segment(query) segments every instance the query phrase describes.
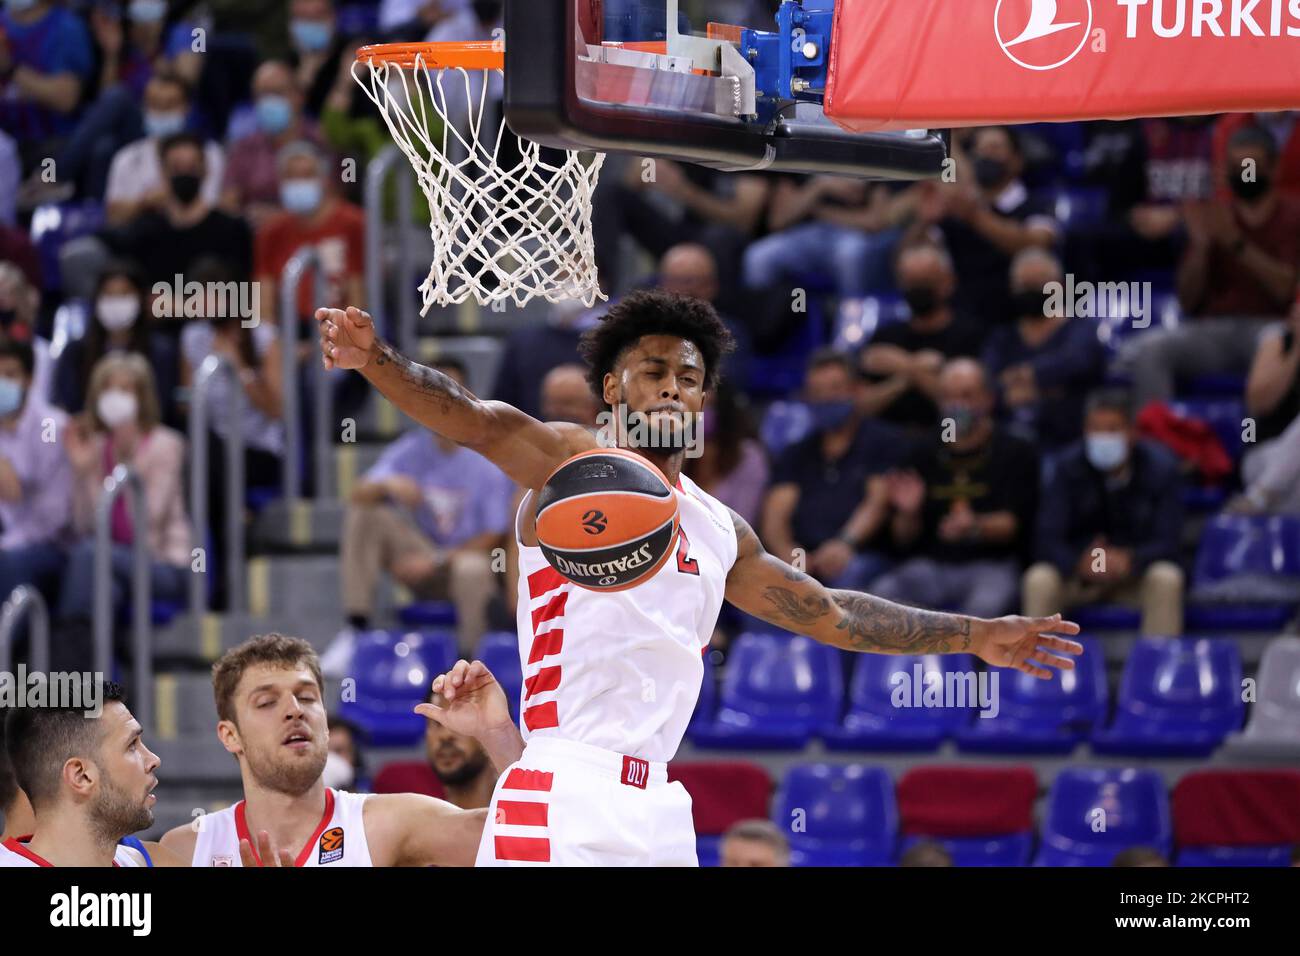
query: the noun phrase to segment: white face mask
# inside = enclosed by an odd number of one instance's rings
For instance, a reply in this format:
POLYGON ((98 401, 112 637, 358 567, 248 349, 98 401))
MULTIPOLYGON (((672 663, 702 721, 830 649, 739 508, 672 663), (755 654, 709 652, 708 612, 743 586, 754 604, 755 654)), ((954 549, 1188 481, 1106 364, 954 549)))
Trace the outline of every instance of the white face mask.
POLYGON ((133 392, 119 389, 107 389, 100 394, 96 409, 99 417, 108 428, 115 429, 126 424, 135 422, 138 417, 138 398, 133 392))
POLYGON ((108 332, 116 332, 130 328, 138 318, 140 307, 137 297, 130 295, 103 295, 96 302, 96 313, 101 324, 108 332))
POLYGON ((346 789, 354 783, 355 772, 351 763, 335 751, 328 752, 323 774, 323 780, 326 787, 333 789, 346 789))

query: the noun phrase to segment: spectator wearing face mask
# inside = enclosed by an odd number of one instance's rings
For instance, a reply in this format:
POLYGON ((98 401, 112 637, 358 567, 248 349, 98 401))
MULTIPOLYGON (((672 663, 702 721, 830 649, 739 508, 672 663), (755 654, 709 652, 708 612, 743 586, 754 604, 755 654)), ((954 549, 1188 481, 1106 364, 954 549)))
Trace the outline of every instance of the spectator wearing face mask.
POLYGON ((170 423, 180 422, 174 399, 179 379, 178 353, 175 344, 164 334, 156 333, 142 279, 136 264, 123 261, 109 264, 100 274, 91 303, 91 313, 84 335, 66 342, 55 364, 52 401, 73 416, 84 411, 87 392, 93 370, 106 355, 116 353, 135 353, 147 357, 157 383, 163 421, 170 423))
POLYGON ((35 360, 30 342, 0 335, 0 532, 0 596, 6 598, 19 584, 34 584, 48 595, 65 559, 66 532, 71 517, 72 473, 60 438, 65 435, 66 415, 47 404, 32 389, 35 360))
POLYGON ((9 338, 28 344, 33 350, 34 365, 30 390, 43 402, 49 399, 53 368, 49 342, 35 333, 35 325, 40 309, 40 291, 14 263, 0 261, 0 337, 9 338))
POLYGON ((306 140, 324 150, 322 138, 316 123, 303 115, 303 95, 291 67, 282 61, 267 61, 257 69, 252 82, 257 130, 230 143, 221 205, 228 213, 245 217, 256 230, 275 214, 283 210, 278 157, 285 146, 300 140, 306 140))
POLYGON ((997 326, 989 335, 983 357, 985 367, 998 386, 1002 419, 1013 432, 1049 450, 1064 446, 1079 438, 1084 396, 1103 381, 1106 356, 1098 338, 1095 320, 1069 316, 1068 309, 1049 307, 1048 285, 1065 281, 1061 264, 1052 253, 1033 247, 1016 255, 1010 268, 1014 324, 997 326))
POLYGON ((1131 398, 1125 393, 1107 389, 1088 396, 1083 440, 1061 454, 1043 491, 1037 525, 1036 562, 1023 576, 1024 614, 1045 617, 1075 606, 1102 601, 1141 607, 1143 635, 1179 635, 1182 631, 1183 573, 1177 562, 1183 521, 1182 480, 1177 460, 1161 446, 1137 439, 1132 420, 1131 398))
POLYGON ((938 417, 937 398, 939 369, 952 357, 979 355, 983 337, 980 325, 952 305, 957 280, 951 257, 940 246, 924 242, 902 250, 896 264, 897 282, 911 313, 908 322, 887 324, 877 330, 861 357, 861 366, 869 382, 863 393, 865 411, 914 432, 930 434, 938 417))
POLYGON ((889 518, 885 474, 907 458, 907 441, 892 428, 860 414, 860 381, 853 358, 827 348, 810 358, 803 394, 811 412, 815 430, 809 437, 787 448, 774 462, 771 484, 762 507, 762 536, 769 552, 797 566, 831 587, 862 590, 889 564, 879 540, 889 518))
POLYGON ((310 274, 300 283, 297 300, 300 319, 314 330, 312 318, 315 308, 354 305, 364 309, 364 266, 365 214, 361 208, 337 196, 331 188, 325 155, 309 141, 295 141, 283 147, 278 159, 281 211, 267 219, 257 231, 255 242, 255 272, 264 302, 278 302, 278 284, 286 264, 303 247, 313 247, 322 259, 325 278, 325 301, 318 301, 310 274))
POLYGON ((106 477, 119 465, 126 465, 139 474, 144 484, 145 514, 134 514, 125 494, 117 499, 111 520, 112 607, 115 618, 130 593, 135 536, 144 535, 149 560, 152 599, 181 602, 186 595, 191 568, 192 537, 183 484, 186 443, 181 435, 160 423, 157 395, 149 363, 141 354, 125 353, 106 356, 96 365, 90 381, 87 414, 70 422, 64 443, 75 474, 74 527, 78 539, 71 549, 62 584, 58 609, 65 655, 91 655, 85 640, 94 610, 95 531, 97 510, 106 477))
POLYGON ((351 49, 346 38, 338 33, 335 3, 331 0, 290 0, 288 63, 293 70, 297 87, 304 92, 303 111, 308 116, 319 119, 343 61, 352 62, 351 49))
MULTIPOLYGON (((1240 129, 1254 126, 1264 130, 1273 138, 1278 152, 1276 188, 1281 193, 1300 200, 1300 111, 1286 111, 1228 114, 1221 116, 1215 126, 1213 148, 1217 165, 1221 167, 1226 159, 1230 141, 1240 129)), ((1218 185, 1218 196, 1227 199, 1232 195, 1229 183, 1222 179, 1218 185)))
POLYGON ((1061 229, 1047 204, 1032 197, 1021 177, 1025 162, 1018 136, 1008 127, 986 127, 975 131, 966 146, 967 153, 958 155, 957 182, 949 184, 922 184, 914 230, 940 235, 955 264, 958 280, 955 303, 987 325, 1006 321, 1010 314, 1007 278, 1012 257, 1026 248, 1051 248, 1057 241, 1061 229))
POLYGON ((329 788, 361 793, 369 792, 370 784, 363 748, 364 734, 358 726, 345 718, 332 714, 328 716, 329 748, 323 775, 325 786, 329 788))
MULTIPOLYGON (((164 208, 169 194, 168 184, 164 179, 160 155, 162 142, 168 137, 189 129, 191 102, 189 87, 179 73, 171 70, 160 70, 153 75, 145 89, 143 125, 145 136, 121 148, 113 157, 105 193, 106 219, 110 225, 121 225, 144 210, 164 208)), ((225 162, 224 153, 219 145, 209 141, 204 145, 205 173, 199 194, 209 204, 215 206, 219 200, 225 162)))
POLYGON ((1272 136, 1258 126, 1247 126, 1235 133, 1228 144, 1226 163, 1221 173, 1233 196, 1185 207, 1188 244, 1178 271, 1178 297, 1188 318, 1176 328, 1133 337, 1121 356, 1135 383, 1139 409, 1149 401, 1172 399, 1178 379, 1202 375, 1244 375, 1251 365, 1258 337, 1270 321, 1284 317, 1292 303, 1300 271, 1300 201, 1279 193, 1276 187, 1278 149, 1272 136))
MULTIPOLYGON (((141 263, 145 272, 145 280, 151 291, 161 283, 171 295, 179 274, 182 286, 196 279, 191 270, 204 257, 220 256, 231 263, 239 280, 245 279, 250 273, 252 243, 248 226, 243 220, 212 207, 201 194, 201 185, 207 173, 203 140, 193 134, 182 132, 166 138, 160 145, 162 172, 168 184, 168 194, 160 208, 144 210, 119 228, 106 230, 102 237, 112 253, 141 263)), ((170 303, 170 315, 183 315, 183 303, 170 303)))
POLYGON ((983 617, 996 617, 1006 612, 1015 599, 1023 556, 1031 539, 1039 484, 1039 460, 1034 447, 997 426, 994 416, 994 396, 984 369, 976 360, 962 358, 947 363, 939 375, 940 424, 932 441, 916 452, 907 471, 891 474, 887 480, 889 502, 893 511, 890 531, 895 546, 905 557, 903 563, 874 582, 872 593, 893 601, 983 617))

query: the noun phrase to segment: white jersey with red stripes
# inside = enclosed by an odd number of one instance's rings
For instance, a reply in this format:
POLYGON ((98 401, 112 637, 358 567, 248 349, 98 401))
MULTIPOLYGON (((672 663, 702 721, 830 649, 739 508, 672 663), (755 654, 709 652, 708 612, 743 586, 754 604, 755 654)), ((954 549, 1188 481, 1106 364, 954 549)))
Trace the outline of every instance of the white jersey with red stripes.
MULTIPOLYGON (((31 837, 10 838, 0 844, 0 868, 13 867, 54 867, 52 863, 31 851, 27 845, 31 837)), ((147 867, 146 861, 138 850, 118 844, 115 851, 113 867, 147 867)))
MULTIPOLYGON (((736 559, 737 541, 732 516, 727 508, 683 475, 677 483, 681 532, 673 555, 649 580, 620 592, 596 592, 573 585, 550 566, 539 548, 519 543, 518 630, 524 685, 521 694, 521 728, 525 741, 542 738, 572 741, 654 762, 667 762, 675 755, 697 702, 703 678, 702 655, 710 641, 723 602, 727 576, 736 559)), ((531 507, 532 495, 526 495, 520 509, 531 507)))
MULTIPOLYGON (((325 809, 314 833, 296 855, 295 867, 372 867, 364 826, 363 809, 367 795, 326 788, 325 793, 325 809)), ((198 832, 191 867, 241 867, 240 839, 247 839, 257 855, 257 840, 250 834, 245 816, 245 800, 233 806, 198 818, 198 832)))

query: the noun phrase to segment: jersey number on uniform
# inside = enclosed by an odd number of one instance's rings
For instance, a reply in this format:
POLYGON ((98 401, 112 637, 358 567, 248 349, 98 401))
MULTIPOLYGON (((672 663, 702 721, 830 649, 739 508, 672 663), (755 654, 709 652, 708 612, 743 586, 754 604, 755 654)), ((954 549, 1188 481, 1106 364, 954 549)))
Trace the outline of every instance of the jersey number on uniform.
POLYGON ((679 543, 677 553, 677 568, 679 572, 699 576, 698 562, 688 557, 689 541, 683 528, 679 528, 679 543))

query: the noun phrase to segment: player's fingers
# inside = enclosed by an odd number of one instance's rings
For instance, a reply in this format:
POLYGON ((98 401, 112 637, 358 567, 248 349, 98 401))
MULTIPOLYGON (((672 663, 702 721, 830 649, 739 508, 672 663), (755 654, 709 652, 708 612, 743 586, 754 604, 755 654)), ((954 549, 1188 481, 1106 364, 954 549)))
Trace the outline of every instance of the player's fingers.
POLYGON ((1075 666, 1074 659, 1061 657, 1047 653, 1040 649, 1035 651, 1030 655, 1030 659, 1038 663, 1061 670, 1072 670, 1075 666))
POLYGON ((349 306, 346 311, 346 315, 349 321, 356 327, 361 328, 368 326, 372 323, 371 316, 366 312, 355 307, 349 306))
POLYGON ((239 844, 241 861, 242 865, 246 868, 253 868, 259 865, 254 854, 251 843, 248 839, 241 839, 239 844))
POLYGON ((1030 624, 1035 631, 1042 632, 1073 634, 1078 634, 1080 630, 1079 625, 1073 622, 1065 621, 1060 613, 1051 617, 1031 619, 1030 624))
POLYGON ((494 679, 492 674, 485 664, 481 661, 475 660, 469 666, 467 677, 471 684, 476 686, 485 681, 490 681, 494 679))
POLYGON ((294 868, 294 860, 291 852, 287 849, 281 849, 279 857, 279 865, 283 868, 294 868))
POLYGON ((260 831, 258 837, 259 855, 262 861, 262 866, 275 866, 278 858, 273 847, 269 833, 265 831, 260 831))
POLYGON ((1042 634, 1037 640, 1037 644, 1041 647, 1056 651, 1073 655, 1081 655, 1084 651, 1083 645, 1078 642, 1042 634))
POLYGON ((1036 666, 1027 660, 1018 663, 1014 665, 1018 670, 1040 679, 1050 679, 1052 676, 1051 672, 1036 666))
POLYGON ((456 662, 451 671, 451 681, 454 687, 458 687, 462 686, 466 680, 469 668, 469 662, 463 659, 456 662))
POLYGON ((441 725, 443 724, 443 718, 446 713, 445 709, 436 705, 429 703, 423 703, 415 706, 414 711, 425 718, 441 725))

